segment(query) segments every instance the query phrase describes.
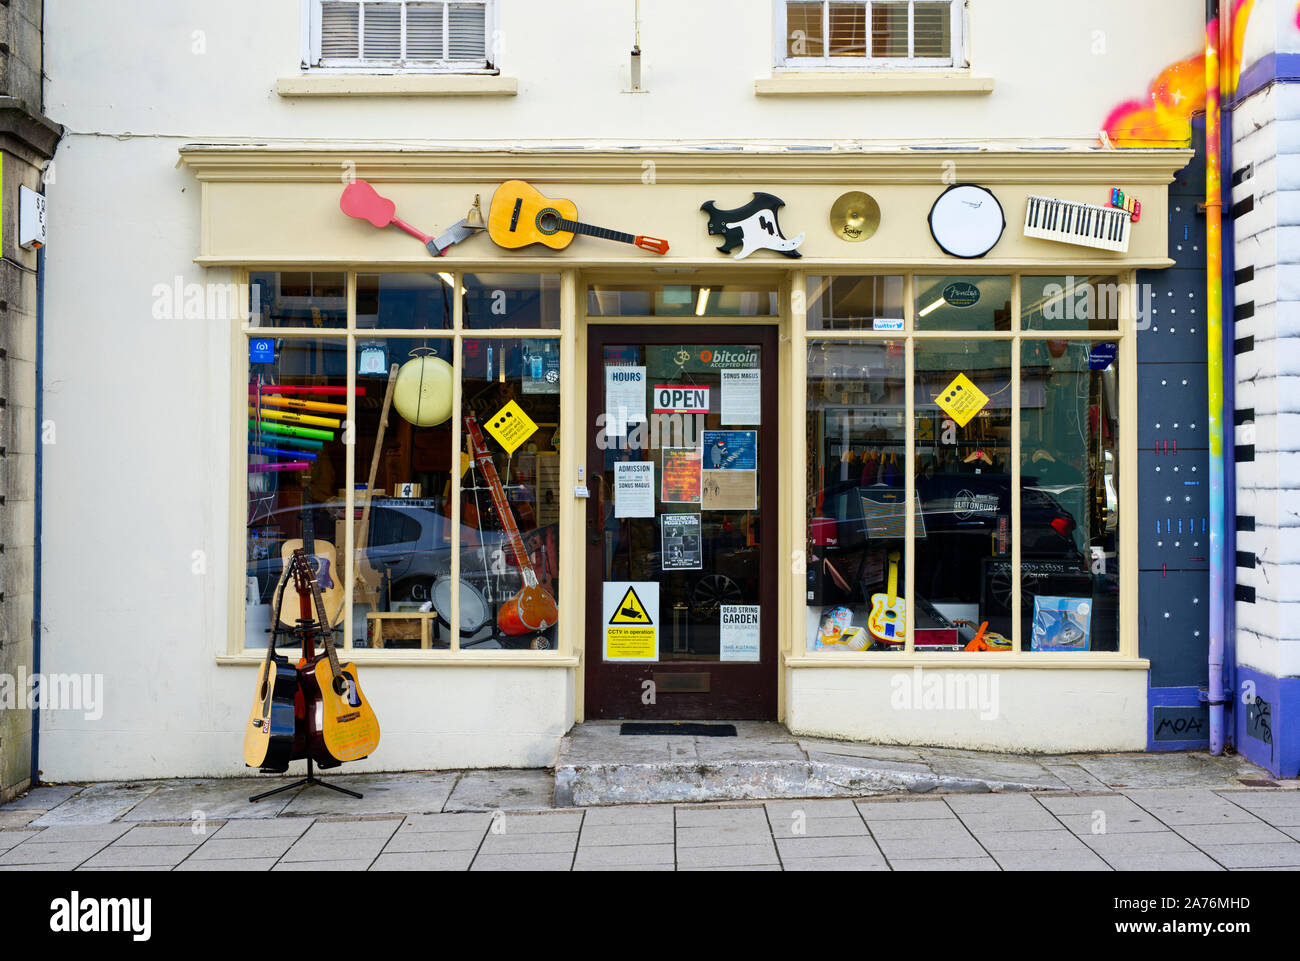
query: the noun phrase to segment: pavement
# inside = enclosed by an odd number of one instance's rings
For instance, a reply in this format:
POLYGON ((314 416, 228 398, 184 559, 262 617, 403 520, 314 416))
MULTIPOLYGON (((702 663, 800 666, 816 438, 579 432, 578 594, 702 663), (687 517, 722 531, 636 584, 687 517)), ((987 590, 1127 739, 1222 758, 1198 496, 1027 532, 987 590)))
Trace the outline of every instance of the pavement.
MULTIPOLYGON (((530 770, 331 775, 326 780, 364 793, 359 801, 313 785, 252 804, 248 796, 288 781, 284 778, 144 781, 42 786, 0 808, 0 870, 1026 870, 1300 870, 1300 783, 1274 781, 1239 758, 1190 753, 1010 757, 1053 771, 1060 784, 998 791, 994 777, 1007 758, 941 749, 890 749, 913 751, 927 766, 949 764, 962 776, 946 787, 922 781, 896 795, 573 807, 557 806, 558 772, 530 770)), ((840 751, 880 751, 871 745, 818 742, 840 751)))

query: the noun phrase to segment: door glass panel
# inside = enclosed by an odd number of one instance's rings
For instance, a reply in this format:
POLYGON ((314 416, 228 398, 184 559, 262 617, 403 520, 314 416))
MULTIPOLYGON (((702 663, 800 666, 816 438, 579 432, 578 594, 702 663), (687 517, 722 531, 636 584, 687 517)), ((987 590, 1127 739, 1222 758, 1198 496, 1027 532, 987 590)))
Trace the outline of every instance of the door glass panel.
POLYGON ((758 508, 762 482, 761 459, 771 453, 759 448, 762 347, 742 342, 728 345, 689 343, 605 346, 602 359, 605 383, 588 389, 604 392, 604 414, 597 419, 600 465, 593 480, 601 520, 602 580, 621 596, 606 604, 605 623, 628 626, 626 647, 616 648, 608 638, 602 654, 604 662, 676 662, 759 661, 758 630, 760 563, 758 508), (657 633, 639 630, 640 612, 657 623, 657 633), (635 600, 621 585, 631 583, 635 600))

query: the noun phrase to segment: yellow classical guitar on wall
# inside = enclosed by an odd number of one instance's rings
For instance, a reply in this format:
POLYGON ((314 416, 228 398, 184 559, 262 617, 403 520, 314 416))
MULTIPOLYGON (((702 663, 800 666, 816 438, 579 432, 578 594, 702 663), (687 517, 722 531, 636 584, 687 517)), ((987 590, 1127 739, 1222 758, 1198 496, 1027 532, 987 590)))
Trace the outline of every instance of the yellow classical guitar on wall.
POLYGON ((889 553, 889 567, 887 593, 877 593, 872 596, 872 608, 868 616, 867 625, 869 632, 878 639, 886 643, 900 644, 904 641, 906 629, 905 610, 905 602, 898 594, 898 566, 901 555, 897 550, 889 553))
POLYGON ((525 181, 513 180, 504 183, 497 189, 491 202, 488 218, 488 232, 491 239, 500 246, 511 249, 539 243, 557 250, 567 247, 577 233, 634 245, 643 249, 664 255, 669 249, 668 241, 593 226, 577 221, 577 206, 570 200, 547 198, 525 181))

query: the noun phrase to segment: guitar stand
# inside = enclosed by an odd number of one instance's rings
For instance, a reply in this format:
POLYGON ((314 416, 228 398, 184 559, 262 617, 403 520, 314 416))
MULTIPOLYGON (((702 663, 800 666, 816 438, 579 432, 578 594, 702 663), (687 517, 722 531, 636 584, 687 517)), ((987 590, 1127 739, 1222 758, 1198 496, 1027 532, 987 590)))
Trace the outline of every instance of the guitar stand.
POLYGON ((250 804, 260 800, 298 787, 314 785, 320 786, 357 799, 363 798, 363 794, 328 783, 316 778, 313 773, 313 760, 308 756, 307 761, 307 773, 306 777, 288 785, 277 788, 249 797, 250 804))

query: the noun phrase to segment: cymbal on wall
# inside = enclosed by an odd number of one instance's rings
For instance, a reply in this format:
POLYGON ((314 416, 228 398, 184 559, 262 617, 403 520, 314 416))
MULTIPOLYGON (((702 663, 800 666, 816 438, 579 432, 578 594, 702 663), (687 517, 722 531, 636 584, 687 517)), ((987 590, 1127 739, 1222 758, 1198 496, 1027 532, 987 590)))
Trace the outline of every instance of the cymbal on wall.
POLYGON ((850 191, 840 196, 832 206, 829 217, 831 229, 840 239, 850 242, 859 242, 867 240, 876 233, 880 223, 880 209, 875 199, 865 192, 859 191, 850 191))

